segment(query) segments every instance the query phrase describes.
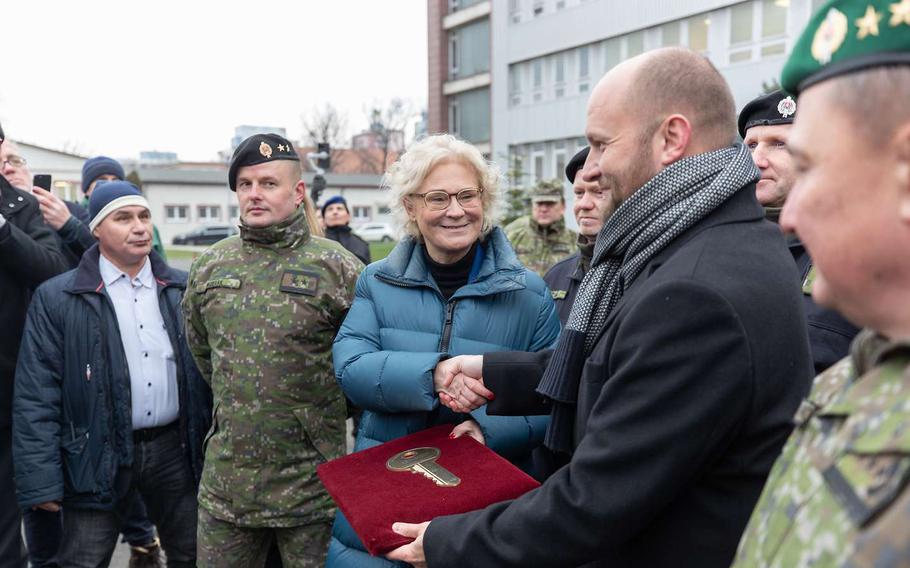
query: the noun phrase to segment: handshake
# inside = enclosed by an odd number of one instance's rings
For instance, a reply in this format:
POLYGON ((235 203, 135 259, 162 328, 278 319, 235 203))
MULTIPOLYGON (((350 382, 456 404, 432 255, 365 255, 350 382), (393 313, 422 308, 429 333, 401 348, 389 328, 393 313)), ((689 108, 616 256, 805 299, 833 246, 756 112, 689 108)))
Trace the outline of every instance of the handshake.
POLYGON ((482 375, 483 355, 462 355, 438 362, 434 372, 434 387, 439 396, 440 402, 455 412, 460 413, 466 413, 476 409, 494 399, 495 395, 484 386, 482 375))

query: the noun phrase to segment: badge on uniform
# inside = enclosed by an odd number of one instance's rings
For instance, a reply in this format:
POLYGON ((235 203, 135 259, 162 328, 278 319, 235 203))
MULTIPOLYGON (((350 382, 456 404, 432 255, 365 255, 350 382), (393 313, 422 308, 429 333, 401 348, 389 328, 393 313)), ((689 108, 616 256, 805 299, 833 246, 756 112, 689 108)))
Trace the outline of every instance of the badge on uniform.
POLYGON ((553 300, 564 300, 567 294, 567 290, 551 290, 551 293, 553 300))
POLYGON ((286 270, 283 274, 281 280, 280 290, 287 293, 316 296, 320 277, 319 273, 299 270, 286 270))

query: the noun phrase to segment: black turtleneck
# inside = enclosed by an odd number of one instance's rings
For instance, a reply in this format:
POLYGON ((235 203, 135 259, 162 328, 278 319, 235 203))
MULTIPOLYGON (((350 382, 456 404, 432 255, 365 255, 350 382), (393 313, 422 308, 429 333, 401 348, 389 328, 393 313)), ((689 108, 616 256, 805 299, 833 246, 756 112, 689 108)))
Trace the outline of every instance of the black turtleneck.
POLYGON ((430 273, 437 284, 445 300, 448 300, 455 292, 459 288, 467 284, 470 273, 476 253, 478 242, 475 242, 465 256, 456 262, 449 264, 441 264, 434 261, 430 256, 426 249, 425 244, 422 248, 430 273))

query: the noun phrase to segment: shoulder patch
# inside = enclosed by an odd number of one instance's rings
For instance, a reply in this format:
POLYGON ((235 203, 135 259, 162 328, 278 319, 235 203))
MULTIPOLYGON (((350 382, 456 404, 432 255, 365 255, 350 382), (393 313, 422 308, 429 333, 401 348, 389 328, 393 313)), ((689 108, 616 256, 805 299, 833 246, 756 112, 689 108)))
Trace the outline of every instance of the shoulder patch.
POLYGON ((315 296, 317 292, 320 278, 320 274, 316 272, 299 270, 287 270, 282 274, 280 290, 287 293, 315 296))
POLYGON ((553 299, 556 300, 562 300, 566 298, 567 292, 566 290, 551 290, 551 294, 553 299))
POLYGON ((204 292, 210 289, 216 288, 239 289, 242 283, 240 279, 236 278, 219 278, 198 283, 195 287, 195 292, 200 293, 204 292))

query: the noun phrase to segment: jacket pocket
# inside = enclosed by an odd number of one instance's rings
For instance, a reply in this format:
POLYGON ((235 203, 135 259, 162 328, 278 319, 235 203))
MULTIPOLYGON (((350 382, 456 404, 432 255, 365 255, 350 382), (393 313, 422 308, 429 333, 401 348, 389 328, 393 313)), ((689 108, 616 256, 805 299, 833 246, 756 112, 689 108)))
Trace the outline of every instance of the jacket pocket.
POLYGON ((96 471, 91 459, 89 448, 90 433, 87 429, 73 427, 65 436, 62 444, 64 469, 66 481, 70 489, 74 494, 95 492, 96 487, 96 471))
POLYGON ((849 443, 843 453, 835 459, 834 463, 821 471, 828 489, 841 505, 858 528, 868 524, 895 501, 910 480, 910 432, 902 421, 892 414, 879 422, 870 422, 866 429, 849 443))
POLYGON ((342 456, 344 447, 344 438, 333 434, 326 429, 325 418, 313 408, 296 408, 294 413, 300 423, 301 431, 301 437, 300 442, 317 457, 320 462, 324 462, 342 456))

